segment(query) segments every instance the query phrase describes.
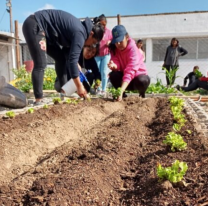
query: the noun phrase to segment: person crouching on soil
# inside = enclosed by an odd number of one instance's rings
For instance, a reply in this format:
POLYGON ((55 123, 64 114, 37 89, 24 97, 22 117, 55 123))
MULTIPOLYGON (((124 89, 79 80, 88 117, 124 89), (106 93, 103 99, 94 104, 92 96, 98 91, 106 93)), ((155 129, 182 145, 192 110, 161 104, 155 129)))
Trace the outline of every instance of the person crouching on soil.
MULTIPOLYGON (((95 80, 94 88, 95 86, 95 89, 100 86, 101 80, 101 75, 98 68, 96 61, 94 57, 99 53, 99 44, 96 44, 96 47, 87 47, 89 46, 84 47, 81 53, 79 58, 78 67, 80 71, 84 72, 85 75, 88 81, 88 82, 85 81, 82 83, 86 91, 89 92, 92 85, 95 80)), ((55 84, 54 88, 55 86, 56 91, 61 91, 61 87, 58 78, 56 78, 55 84)), ((67 81, 69 81, 71 79, 70 75, 66 70, 67 77, 67 81)))
POLYGON ((116 99, 120 102, 125 95, 125 90, 138 90, 141 97, 145 98, 145 93, 150 83, 150 79, 147 74, 147 70, 145 65, 143 61, 143 55, 139 51, 134 40, 130 38, 124 26, 122 25, 118 25, 113 28, 112 32, 113 38, 110 45, 111 59, 107 66, 113 71, 109 75, 109 79, 112 84, 115 88, 121 87, 121 95, 116 99))
POLYGON ((46 53, 55 60, 55 68, 61 87, 67 82, 66 76, 64 72, 65 72, 65 67, 73 80, 76 86, 78 95, 85 98, 87 97, 87 93, 84 87, 79 78, 78 59, 79 61, 80 54, 84 46, 88 46, 96 44, 103 38, 104 30, 103 26, 99 22, 95 24, 88 18, 87 18, 82 22, 71 14, 64 11, 58 10, 43 10, 37 11, 34 15, 30 15, 23 23, 23 33, 29 49, 31 55, 34 62, 34 67, 32 73, 32 79, 35 99, 34 105, 41 104, 41 100, 43 97, 43 83, 44 71, 47 65, 46 53))

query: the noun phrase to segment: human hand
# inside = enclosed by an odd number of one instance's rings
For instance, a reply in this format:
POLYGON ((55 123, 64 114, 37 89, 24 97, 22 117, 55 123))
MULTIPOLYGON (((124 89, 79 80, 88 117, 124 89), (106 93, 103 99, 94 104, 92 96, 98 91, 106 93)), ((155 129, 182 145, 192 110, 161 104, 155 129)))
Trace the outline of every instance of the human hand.
POLYGON ((84 84, 80 84, 77 88, 77 94, 81 97, 85 99, 88 99, 89 97, 86 90, 85 89, 83 85, 84 84))
POLYGON ((118 69, 117 68, 117 66, 111 59, 110 62, 108 64, 109 69, 114 70, 118 69))
POLYGON ((117 99, 117 101, 122 101, 123 97, 123 92, 117 99))

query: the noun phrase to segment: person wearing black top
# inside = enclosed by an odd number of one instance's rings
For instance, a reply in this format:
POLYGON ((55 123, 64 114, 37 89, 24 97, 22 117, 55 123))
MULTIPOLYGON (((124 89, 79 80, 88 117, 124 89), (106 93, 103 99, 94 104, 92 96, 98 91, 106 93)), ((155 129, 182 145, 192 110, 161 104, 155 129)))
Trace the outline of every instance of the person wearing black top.
MULTIPOLYGON (((84 81, 83 84, 87 92, 89 92, 92 85, 94 81, 99 80, 101 81, 101 75, 98 68, 97 64, 94 58, 99 52, 99 44, 97 44, 96 48, 92 47, 84 47, 80 55, 78 64, 79 70, 82 70, 87 78, 88 82, 84 81)), ((58 78, 56 78, 55 84, 54 88, 58 91, 62 90, 61 89, 61 88, 58 78)), ((67 76, 67 80, 68 82, 71 78, 70 75, 66 70, 67 76)), ((99 86, 98 84, 97 86, 99 86)))
POLYGON ((43 96, 43 91, 42 91, 44 72, 45 68, 47 65, 46 53, 50 56, 55 60, 55 68, 60 85, 62 86, 66 83, 67 79, 66 70, 72 79, 73 79, 76 86, 78 95, 82 97, 87 97, 87 93, 83 85, 80 81, 79 76, 78 62, 79 60, 80 54, 84 46, 89 46, 97 44, 103 38, 104 30, 103 26, 99 22, 95 24, 88 18, 83 21, 82 22, 71 14, 64 11, 58 10, 41 10, 30 16, 24 21, 23 26, 23 33, 29 49, 31 55, 34 62, 34 67, 32 73, 32 79, 35 98, 36 99, 35 104, 38 104, 41 100, 43 96))
POLYGON ((198 79, 195 74, 195 71, 200 69, 199 68, 198 66, 194 66, 193 71, 188 74, 184 79, 184 85, 183 86, 185 87, 187 83, 187 80, 189 80, 189 82, 188 87, 190 85, 198 79))
MULTIPOLYGON (((179 66, 179 62, 178 60, 180 56, 184 56, 184 55, 188 54, 187 50, 186 50, 182 47, 179 44, 179 40, 175 38, 172 38, 171 43, 168 47, 167 47, 165 56, 164 61, 163 67, 164 67, 169 73, 171 69, 178 68, 179 66)), ((170 85, 170 82, 166 71, 166 77, 167 85, 170 85)), ((172 82, 174 85, 176 74, 175 72, 172 82)))

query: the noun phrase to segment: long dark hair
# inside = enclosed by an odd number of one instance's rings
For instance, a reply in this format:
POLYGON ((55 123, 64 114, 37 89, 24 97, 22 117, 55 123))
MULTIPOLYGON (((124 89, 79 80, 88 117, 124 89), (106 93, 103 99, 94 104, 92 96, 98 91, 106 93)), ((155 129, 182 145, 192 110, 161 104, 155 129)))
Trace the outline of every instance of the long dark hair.
POLYGON ((171 46, 172 46, 172 42, 175 41, 177 41, 177 46, 179 46, 179 40, 176 38, 172 38, 170 45, 171 46))
MULTIPOLYGON (((143 40, 141 39, 140 38, 137 42, 137 46, 140 42, 141 43, 143 44, 143 40)), ((144 51, 143 45, 142 47, 141 45, 141 50, 144 51)))
MULTIPOLYGON (((103 37, 105 31, 104 26, 99 23, 101 22, 99 21, 104 20, 100 18, 100 15, 99 17, 95 17, 93 20, 93 26, 92 31, 94 32, 93 37, 94 38, 99 41, 101 41, 103 37)), ((101 16, 103 15, 104 17, 102 18, 106 17, 102 14, 101 16)))

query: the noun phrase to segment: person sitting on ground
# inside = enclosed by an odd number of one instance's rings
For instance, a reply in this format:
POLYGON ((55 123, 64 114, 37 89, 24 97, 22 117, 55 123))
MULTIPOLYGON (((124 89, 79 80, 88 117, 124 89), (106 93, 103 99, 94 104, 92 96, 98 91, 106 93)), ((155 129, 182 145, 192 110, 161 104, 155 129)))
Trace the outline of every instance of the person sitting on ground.
POLYGON ((147 74, 147 70, 145 65, 143 61, 143 55, 139 51, 134 40, 130 38, 124 26, 122 25, 118 25, 113 28, 112 32, 113 38, 110 45, 111 59, 109 63, 108 62, 108 66, 112 71, 109 75, 110 81, 115 88, 121 87, 122 94, 116 99, 120 102, 124 96, 125 98, 125 90, 138 90, 141 97, 145 98, 145 93, 150 83, 150 79, 147 74))
POLYGON ((80 97, 87 97, 87 93, 83 85, 80 80, 79 75, 78 63, 80 54, 84 46, 89 46, 94 45, 101 41, 103 37, 104 32, 104 28, 99 22, 93 23, 90 18, 86 18, 82 22, 71 14, 60 10, 50 9, 48 10, 44 10, 38 11, 31 15, 24 21, 23 26, 23 33, 29 49, 31 55, 34 62, 34 67, 32 73, 32 79, 35 98, 34 106, 35 105, 41 104, 41 100, 43 97, 43 83, 44 71, 47 64, 46 53, 55 60, 55 68, 59 81, 62 86, 67 82, 65 68, 67 68, 67 70, 74 82, 77 88, 77 92, 80 97))
MULTIPOLYGON (((87 92, 89 92, 92 85, 93 85, 93 81, 94 83, 95 89, 100 86, 101 80, 101 75, 98 68, 96 61, 94 58, 99 52, 99 44, 96 44, 96 47, 87 47, 89 46, 84 47, 80 55, 78 64, 79 70, 81 70, 85 75, 88 81, 89 82, 84 81, 83 84, 84 87, 87 92)), ((58 78, 56 78, 55 84, 55 88, 58 93, 61 89, 60 84, 58 80, 58 78)), ((67 81, 71 80, 70 75, 66 70, 67 76, 67 81)))
POLYGON ((188 74, 184 79, 184 85, 183 86, 185 87, 187 83, 187 80, 189 80, 189 82, 188 87, 190 85, 198 79, 195 73, 197 69, 198 71, 199 69, 199 67, 198 66, 194 66, 193 71, 188 74))
POLYGON ((208 77, 202 77, 198 79, 191 84, 187 87, 180 87, 178 84, 176 88, 179 90, 181 89, 182 90, 186 92, 192 91, 197 89, 200 88, 207 90, 208 90, 208 77))

